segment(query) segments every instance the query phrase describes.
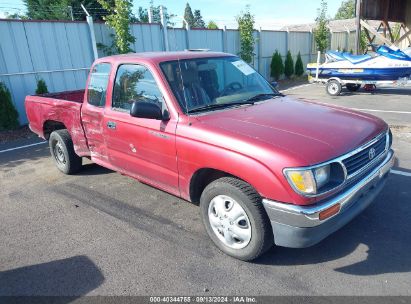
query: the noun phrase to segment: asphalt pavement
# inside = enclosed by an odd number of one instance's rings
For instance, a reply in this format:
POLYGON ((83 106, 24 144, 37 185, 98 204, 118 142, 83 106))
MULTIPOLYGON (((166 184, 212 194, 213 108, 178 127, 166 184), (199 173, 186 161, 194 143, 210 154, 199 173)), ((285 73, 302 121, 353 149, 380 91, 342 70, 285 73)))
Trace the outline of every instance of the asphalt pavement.
POLYGON ((343 88, 341 95, 333 97, 328 95, 325 91, 325 86, 318 84, 308 84, 301 87, 292 88, 284 93, 288 95, 303 99, 311 100, 359 110, 382 118, 391 125, 396 126, 406 126, 411 127, 411 86, 394 88, 386 87, 379 87, 372 92, 368 92, 363 89, 353 93, 343 88))
MULTIPOLYGON (((387 119, 390 124, 396 126, 394 146, 398 157, 395 169, 404 174, 391 174, 383 191, 368 209, 345 227, 314 247, 303 249, 274 248, 257 260, 251 263, 236 260, 222 253, 212 244, 202 226, 198 206, 91 163, 87 163, 81 173, 73 176, 62 175, 54 166, 46 144, 32 145, 37 139, 0 146, 0 295, 188 295, 410 295, 411 269, 411 186, 411 157, 411 134, 407 126, 411 119, 411 115, 381 112, 376 114, 387 119), (12 148, 31 145, 20 149, 12 148)), ((310 86, 286 92, 297 97, 310 98, 346 106, 411 112, 410 95, 384 95, 389 105, 383 104, 381 95, 349 95, 329 99, 322 88, 310 86)))

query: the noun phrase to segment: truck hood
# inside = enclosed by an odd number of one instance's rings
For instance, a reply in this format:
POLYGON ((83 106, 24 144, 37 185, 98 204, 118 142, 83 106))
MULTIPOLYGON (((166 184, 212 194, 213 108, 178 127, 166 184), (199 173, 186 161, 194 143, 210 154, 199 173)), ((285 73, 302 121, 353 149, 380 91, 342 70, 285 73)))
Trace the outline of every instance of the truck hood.
MULTIPOLYGON (((222 131, 237 139, 261 146, 268 147, 293 157, 301 165, 311 165, 323 162, 351 151, 370 140, 387 129, 386 123, 380 119, 373 116, 348 109, 285 97, 271 99, 262 103, 244 107, 214 112, 197 116, 199 121, 210 130, 222 131)), ((253 153, 250 151, 239 151, 243 153, 253 153)))

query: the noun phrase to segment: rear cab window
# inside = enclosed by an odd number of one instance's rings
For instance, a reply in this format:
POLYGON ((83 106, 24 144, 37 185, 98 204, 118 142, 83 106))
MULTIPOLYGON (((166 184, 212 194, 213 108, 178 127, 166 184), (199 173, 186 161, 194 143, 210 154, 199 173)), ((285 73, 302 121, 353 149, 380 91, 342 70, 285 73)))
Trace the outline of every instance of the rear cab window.
POLYGON ((98 107, 104 107, 106 99, 106 94, 110 75, 111 67, 110 63, 99 63, 94 66, 91 72, 90 79, 88 86, 87 95, 87 100, 89 104, 98 107))

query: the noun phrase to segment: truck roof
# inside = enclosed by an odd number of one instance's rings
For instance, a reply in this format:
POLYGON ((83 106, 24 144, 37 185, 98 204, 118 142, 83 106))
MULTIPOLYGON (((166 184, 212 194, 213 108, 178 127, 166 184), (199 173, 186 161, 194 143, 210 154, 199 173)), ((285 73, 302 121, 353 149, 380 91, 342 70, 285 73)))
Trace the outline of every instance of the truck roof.
POLYGON ((100 58, 95 61, 99 63, 104 62, 123 62, 128 61, 132 62, 133 60, 150 62, 157 64, 161 62, 177 60, 201 58, 220 57, 231 56, 235 56, 227 53, 220 52, 198 51, 177 51, 175 52, 150 52, 132 53, 121 55, 117 55, 105 57, 100 58))

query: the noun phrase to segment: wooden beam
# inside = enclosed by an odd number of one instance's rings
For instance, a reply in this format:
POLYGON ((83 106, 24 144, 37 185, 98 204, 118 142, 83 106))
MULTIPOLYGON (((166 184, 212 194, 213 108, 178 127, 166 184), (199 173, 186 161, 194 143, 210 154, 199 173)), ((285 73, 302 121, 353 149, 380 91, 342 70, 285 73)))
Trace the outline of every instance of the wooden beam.
MULTIPOLYGON (((367 29, 364 28, 364 31, 368 40, 368 44, 370 45, 372 45, 373 39, 373 37, 372 39, 367 29)), ((369 46, 367 45, 365 52, 366 53, 368 53, 369 49, 369 46)))
POLYGON ((363 27, 365 28, 374 35, 378 37, 382 41, 388 45, 391 46, 392 44, 392 42, 379 33, 371 26, 366 22, 362 20, 360 22, 363 27))
POLYGON ((408 38, 408 40, 411 44, 411 30, 408 30, 407 32, 396 41, 395 42, 395 43, 397 46, 404 40, 408 38))
MULTIPOLYGON (((366 35, 370 45, 372 45, 373 44, 376 37, 376 35, 372 35, 374 36, 372 38, 371 35, 367 28, 364 28, 364 31, 366 35)), ((378 28, 377 27, 377 32, 379 31, 384 24, 382 23, 384 22, 380 22, 378 28)), ((371 47, 372 49, 372 46, 371 47)))
POLYGON ((369 32, 365 27, 364 30, 364 31, 366 35, 370 45, 372 45, 374 41, 375 37, 374 35, 372 38, 369 32))
POLYGON ((364 28, 364 31, 366 35, 369 42, 370 43, 372 43, 373 39, 373 37, 372 39, 368 30, 364 28))

